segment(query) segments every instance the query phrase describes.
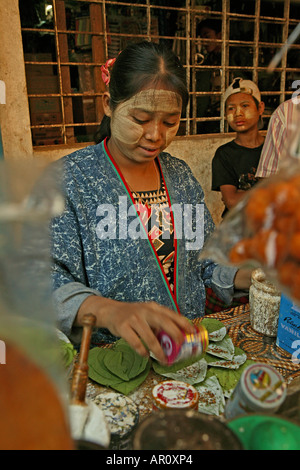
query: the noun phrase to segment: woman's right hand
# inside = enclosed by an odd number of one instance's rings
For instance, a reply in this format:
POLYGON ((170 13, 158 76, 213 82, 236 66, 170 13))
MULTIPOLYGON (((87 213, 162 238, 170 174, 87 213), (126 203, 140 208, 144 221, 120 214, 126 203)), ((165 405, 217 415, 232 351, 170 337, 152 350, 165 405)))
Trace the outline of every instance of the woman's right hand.
POLYGON ((143 356, 149 355, 149 349, 159 361, 165 364, 166 358, 157 338, 157 333, 161 330, 163 330, 172 337, 174 341, 180 344, 183 340, 183 330, 188 333, 194 332, 194 326, 183 316, 155 302, 147 302, 131 303, 121 302, 92 295, 83 302, 78 312, 75 322, 76 326, 82 326, 82 318, 87 313, 93 313, 96 318, 96 327, 108 328, 112 334, 118 337, 125 339, 134 350, 143 356))

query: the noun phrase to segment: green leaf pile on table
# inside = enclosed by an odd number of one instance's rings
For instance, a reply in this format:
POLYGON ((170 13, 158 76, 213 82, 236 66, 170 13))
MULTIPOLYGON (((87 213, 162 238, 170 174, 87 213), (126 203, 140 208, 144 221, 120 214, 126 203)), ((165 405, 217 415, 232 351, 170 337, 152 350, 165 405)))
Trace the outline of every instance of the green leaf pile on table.
POLYGON ((125 340, 121 339, 116 342, 112 348, 105 349, 97 347, 90 350, 88 359, 89 371, 89 377, 96 382, 102 385, 113 388, 123 394, 127 395, 141 384, 147 377, 151 367, 151 361, 147 358, 141 356, 132 349, 125 340))
POLYGON ((62 359, 63 363, 65 366, 66 367, 70 366, 76 354, 76 351, 72 343, 63 341, 64 340, 59 340, 60 352, 62 359))
POLYGON ((151 368, 159 375, 176 380, 184 381, 194 386, 199 392, 199 403, 198 410, 205 413, 219 416, 224 411, 225 399, 229 397, 237 384, 244 369, 255 361, 248 360, 244 351, 234 346, 223 323, 215 319, 203 318, 202 323, 207 329, 209 337, 209 345, 206 352, 200 356, 191 358, 174 364, 170 366, 162 365, 154 359, 141 357, 122 339, 118 340, 111 348, 101 348, 97 347, 90 350, 88 361, 90 378, 101 385, 113 388, 119 392, 127 395, 144 382, 148 375, 151 368))

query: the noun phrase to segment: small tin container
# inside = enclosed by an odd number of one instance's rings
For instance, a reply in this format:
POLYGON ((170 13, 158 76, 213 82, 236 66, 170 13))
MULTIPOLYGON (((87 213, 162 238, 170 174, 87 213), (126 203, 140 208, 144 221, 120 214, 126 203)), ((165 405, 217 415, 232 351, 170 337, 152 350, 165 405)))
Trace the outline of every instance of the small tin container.
POLYGON ((198 409, 199 394, 197 390, 192 386, 186 383, 181 381, 172 380, 168 380, 158 383, 152 390, 153 406, 153 410, 157 410, 162 409, 166 410, 169 409, 198 409))
POLYGON ((111 437, 109 447, 109 449, 116 450, 132 450, 132 442, 133 434, 138 424, 139 418, 139 410, 137 405, 131 399, 120 393, 110 392, 104 392, 94 397, 93 402, 101 408, 104 414, 111 433, 111 437))
POLYGON ((208 346, 208 333, 205 327, 200 324, 199 326, 195 326, 195 332, 191 334, 184 333, 184 340, 182 344, 177 344, 167 333, 163 331, 159 332, 157 337, 166 356, 168 365, 170 365, 181 360, 187 359, 192 356, 196 356, 201 354, 205 352, 208 346))
POLYGON ((237 385, 227 403, 225 407, 225 415, 226 419, 232 419, 237 416, 249 413, 275 413, 284 401, 287 393, 286 384, 280 373, 274 368, 266 364, 258 363, 249 366, 245 369, 237 385))

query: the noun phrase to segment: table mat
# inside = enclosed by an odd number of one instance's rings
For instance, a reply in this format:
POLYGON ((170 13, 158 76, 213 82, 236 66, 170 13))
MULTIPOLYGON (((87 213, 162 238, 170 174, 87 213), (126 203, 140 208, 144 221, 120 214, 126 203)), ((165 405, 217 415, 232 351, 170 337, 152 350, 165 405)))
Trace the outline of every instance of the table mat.
POLYGON ((234 308, 230 308, 214 314, 206 315, 207 318, 214 318, 219 320, 226 326, 228 334, 231 338, 235 346, 239 347, 246 353, 248 358, 258 362, 267 363, 277 369, 285 379, 288 384, 296 378, 300 377, 300 364, 292 362, 291 354, 276 345, 276 337, 269 337, 257 332, 251 327, 250 320, 250 313, 249 304, 245 304, 234 308))
MULTIPOLYGON (((205 318, 214 318, 219 320, 226 326, 228 335, 230 336, 235 346, 239 347, 247 354, 247 358, 258 362, 267 363, 277 369, 284 378, 287 384, 293 382, 300 383, 300 363, 293 363, 291 354, 276 345, 276 337, 269 337, 257 332, 251 327, 250 320, 250 311, 249 304, 244 304, 239 306, 230 308, 213 314, 206 315, 205 318)), ((101 343, 100 347, 104 348, 108 348, 112 347, 113 343, 101 343)), ((192 321, 196 324, 201 323, 202 318, 198 318, 192 321)))

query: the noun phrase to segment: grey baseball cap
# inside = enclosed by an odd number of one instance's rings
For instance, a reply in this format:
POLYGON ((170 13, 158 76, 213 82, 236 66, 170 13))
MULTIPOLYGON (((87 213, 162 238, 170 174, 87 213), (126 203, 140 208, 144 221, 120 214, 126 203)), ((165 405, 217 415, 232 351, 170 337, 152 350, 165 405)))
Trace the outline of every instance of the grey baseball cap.
POLYGON ((244 93, 252 95, 259 103, 261 100, 261 95, 259 90, 257 86, 254 82, 250 80, 246 80, 242 78, 239 77, 234 79, 234 80, 231 84, 226 90, 223 96, 223 99, 225 103, 228 98, 228 97, 236 93, 244 93))

